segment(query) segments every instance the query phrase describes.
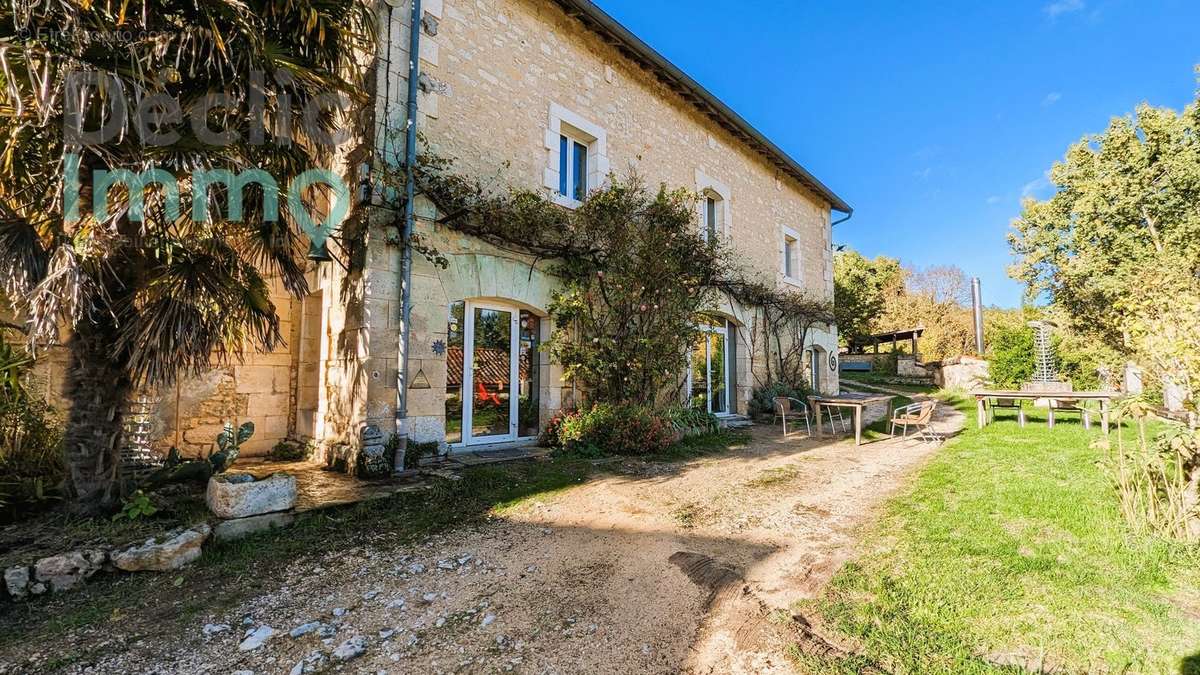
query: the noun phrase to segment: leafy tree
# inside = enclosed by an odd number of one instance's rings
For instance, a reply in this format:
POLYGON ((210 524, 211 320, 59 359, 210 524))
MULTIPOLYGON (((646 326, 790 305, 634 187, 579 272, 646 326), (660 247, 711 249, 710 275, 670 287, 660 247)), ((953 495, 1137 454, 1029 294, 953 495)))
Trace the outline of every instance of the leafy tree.
POLYGON ((1028 325, 1023 311, 992 311, 986 316, 985 331, 989 365, 989 377, 993 385, 1006 388, 1017 388, 1024 383, 1031 381, 1035 365, 1034 331, 1028 325))
POLYGON ((937 266, 922 270, 902 269, 904 283, 901 292, 887 295, 880 317, 874 325, 878 331, 900 330, 917 327, 925 328, 918 347, 925 360, 936 360, 973 353, 975 349, 973 321, 968 305, 969 281, 962 269, 952 266, 937 266))
POLYGON ((1070 331, 1101 344, 1111 356, 1132 355, 1151 373, 1183 381, 1195 401, 1195 384, 1200 378, 1200 339, 1192 328, 1200 306, 1196 292, 1200 263, 1200 141, 1200 103, 1194 102, 1181 112, 1141 104, 1134 116, 1113 119, 1104 133, 1085 138, 1069 148, 1064 159, 1049 172, 1057 194, 1045 201, 1026 200, 1021 217, 1014 221, 1010 244, 1019 261, 1009 273, 1027 284, 1031 295, 1045 295, 1068 323, 1070 331))
POLYGON ((571 220, 573 230, 599 247, 599 255, 562 261, 559 271, 565 286, 556 293, 549 309, 557 327, 546 346, 552 356, 563 365, 565 376, 578 382, 593 401, 638 403, 645 406, 679 401, 677 395, 663 400, 664 382, 677 381, 686 370, 686 358, 693 344, 697 318, 711 297, 707 291, 725 270, 724 253, 717 241, 704 242, 693 223, 693 202, 685 190, 649 192, 637 179, 615 180, 590 195, 571 220))
POLYGON ((296 213, 286 207, 278 220, 267 218, 268 197, 287 205, 286 182, 307 169, 329 166, 338 113, 327 97, 355 95, 373 35, 374 14, 367 0, 202 0, 193 4, 152 0, 137 4, 66 0, 48 3, 7 2, 0 11, 0 39, 4 44, 5 113, 0 119, 4 140, 0 177, 0 276, 35 340, 53 338, 62 325, 70 329, 67 389, 72 404, 64 442, 76 510, 90 513, 113 505, 124 401, 141 385, 158 385, 239 357, 245 348, 270 349, 283 340, 277 311, 268 298, 267 278, 275 277, 294 295, 306 293, 304 250, 296 213), (259 168, 278 180, 279 190, 252 185, 245 190, 244 216, 235 220, 228 212, 229 192, 218 187, 199 196, 209 205, 207 216, 193 221, 189 178, 196 170, 216 168, 237 172, 259 168), (163 170, 180 185, 180 207, 175 214, 165 188, 148 189, 141 215, 134 199, 138 191, 119 184, 107 192, 108 211, 88 209, 101 170, 163 170), (81 207, 76 220, 63 208, 77 175, 81 207), (115 116, 119 104, 148 106, 145 115, 115 116), (114 123, 117 134, 97 140, 86 133, 114 123), (171 111, 172 101, 201 121, 191 125, 171 111), (96 75, 93 85, 82 82, 73 73, 96 75), (214 139, 211 132, 229 132, 233 135, 214 139), (256 86, 255 71, 266 74, 256 86), (75 100, 78 117, 69 114, 75 100))
POLYGON ((889 294, 893 296, 902 290, 902 271, 898 260, 880 255, 871 261, 852 249, 836 254, 834 261, 835 316, 839 332, 843 338, 859 337, 871 334, 873 325, 879 318, 889 294))

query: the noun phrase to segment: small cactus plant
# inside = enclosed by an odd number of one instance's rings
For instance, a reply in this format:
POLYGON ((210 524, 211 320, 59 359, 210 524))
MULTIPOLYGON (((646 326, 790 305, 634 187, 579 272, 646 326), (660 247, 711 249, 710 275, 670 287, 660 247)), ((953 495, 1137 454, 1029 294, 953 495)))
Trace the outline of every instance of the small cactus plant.
POLYGON ((217 436, 216 443, 219 450, 208 457, 214 474, 221 473, 230 467, 236 460, 240 453, 240 445, 252 437, 255 429, 253 422, 247 421, 235 430, 232 422, 226 422, 222 432, 217 436))

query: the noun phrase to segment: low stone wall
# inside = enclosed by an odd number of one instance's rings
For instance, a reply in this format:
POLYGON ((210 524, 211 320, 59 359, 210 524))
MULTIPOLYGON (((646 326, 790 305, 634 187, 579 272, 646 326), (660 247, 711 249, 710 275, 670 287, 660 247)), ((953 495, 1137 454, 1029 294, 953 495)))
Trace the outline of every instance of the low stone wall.
POLYGON ((965 356, 925 364, 927 368, 931 371, 936 385, 942 388, 951 389, 970 389, 979 387, 985 384, 988 378, 988 364, 986 360, 965 356))
POLYGON ((928 366, 917 361, 916 356, 910 356, 902 355, 897 357, 896 363, 897 367, 897 375, 903 377, 925 379, 933 377, 928 366))
POLYGON ((204 543, 212 532, 212 527, 205 522, 191 527, 178 529, 140 543, 116 549, 99 546, 44 557, 28 565, 11 566, 4 570, 4 586, 8 596, 15 600, 50 592, 57 593, 72 590, 100 572, 168 571, 178 569, 198 559, 204 543))

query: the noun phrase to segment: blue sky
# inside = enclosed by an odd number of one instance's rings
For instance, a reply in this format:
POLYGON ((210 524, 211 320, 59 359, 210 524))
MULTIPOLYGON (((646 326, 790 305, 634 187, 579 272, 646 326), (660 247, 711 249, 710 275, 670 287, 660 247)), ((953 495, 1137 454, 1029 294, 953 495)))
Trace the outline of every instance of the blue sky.
POLYGON ((1023 193, 1045 198, 1050 192, 1045 173, 1071 142, 1104 129, 1111 117, 1130 113, 1140 101, 1180 109, 1193 99, 1197 87, 1193 66, 1200 63, 1200 2, 1181 0, 1049 0, 1041 2, 847 2, 598 0, 598 4, 749 120, 855 208, 854 218, 835 228, 834 239, 869 255, 886 254, 918 267, 951 263, 982 279, 985 303, 1017 307, 1023 289, 1005 274, 1011 259, 1005 238, 1023 193))

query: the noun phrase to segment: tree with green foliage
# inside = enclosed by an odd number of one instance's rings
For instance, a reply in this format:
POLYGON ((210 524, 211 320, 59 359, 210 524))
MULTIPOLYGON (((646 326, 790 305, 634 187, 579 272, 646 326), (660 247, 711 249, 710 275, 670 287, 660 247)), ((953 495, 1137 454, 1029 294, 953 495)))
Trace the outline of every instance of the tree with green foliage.
POLYGON ((283 341, 279 315, 268 297, 267 277, 275 277, 295 296, 306 294, 304 245, 297 213, 283 207, 278 218, 267 217, 268 204, 289 205, 287 183, 309 169, 331 167, 340 114, 330 98, 357 99, 374 35, 375 5, 365 0, 205 0, 189 3, 149 0, 135 5, 74 0, 31 4, 13 1, 0 8, 5 113, 0 119, 4 150, 0 164, 0 279, 35 341, 54 340, 61 325, 70 329, 66 390, 72 403, 64 443, 76 511, 92 513, 113 506, 125 401, 138 386, 163 384, 240 357, 246 348, 270 350, 283 341), (263 171, 278 182, 246 187, 240 216, 230 213, 232 190, 218 185, 197 195, 208 212, 194 218, 190 178, 196 171, 263 171), (166 185, 142 191, 138 184, 100 182, 117 170, 163 178, 166 185), (90 208, 94 191, 108 208, 90 208))
POLYGON ((1027 323, 1024 312, 1016 310, 992 312, 985 317, 985 334, 987 351, 989 378, 993 386, 1004 388, 1019 388, 1022 384, 1031 381, 1035 366, 1035 358, 1034 331, 1027 323))
POLYGON ((899 260, 884 256, 868 259, 852 249, 837 253, 834 260, 835 317, 840 335, 846 339, 868 335, 873 332, 874 323, 880 318, 888 296, 900 293, 903 287, 903 274, 899 260))
POLYGON ((1193 102, 1181 112, 1141 104, 1134 116, 1113 119, 1104 133, 1085 138, 1070 147, 1062 161, 1055 164, 1049 175, 1058 192, 1045 201, 1025 200, 1021 217, 1014 221, 1010 244, 1018 260, 1010 274, 1027 284, 1031 296, 1046 295, 1072 332, 1102 344, 1111 354, 1133 356, 1148 373, 1169 377, 1183 385, 1194 404, 1200 377, 1200 312, 1200 208, 1200 102, 1193 102))

